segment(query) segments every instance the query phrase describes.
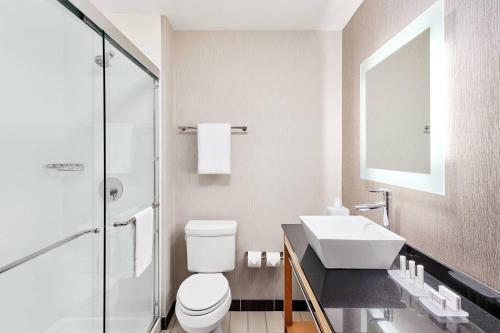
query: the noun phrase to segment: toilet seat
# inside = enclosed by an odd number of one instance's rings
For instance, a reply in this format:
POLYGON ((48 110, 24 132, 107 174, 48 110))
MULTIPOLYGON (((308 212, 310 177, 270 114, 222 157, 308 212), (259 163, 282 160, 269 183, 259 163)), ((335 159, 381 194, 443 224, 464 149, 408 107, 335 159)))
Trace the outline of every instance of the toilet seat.
POLYGON ((195 274, 187 278, 180 286, 177 295, 177 300, 180 310, 187 315, 192 316, 201 316, 212 312, 221 306, 230 296, 230 291, 228 281, 221 273, 209 274, 199 273, 201 274, 195 274))
POLYGON ((230 288, 226 278, 220 273, 202 273, 192 275, 183 282, 179 288, 176 299, 177 299, 175 309, 176 317, 180 325, 186 332, 193 333, 207 333, 220 332, 220 323, 229 310, 232 300, 230 288))

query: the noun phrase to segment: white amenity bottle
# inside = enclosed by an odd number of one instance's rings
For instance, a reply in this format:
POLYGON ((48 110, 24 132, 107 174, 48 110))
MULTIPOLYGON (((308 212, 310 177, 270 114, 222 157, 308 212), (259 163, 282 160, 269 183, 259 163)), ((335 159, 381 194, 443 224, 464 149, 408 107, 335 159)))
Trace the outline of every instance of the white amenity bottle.
POLYGON ((350 212, 348 208, 342 206, 342 203, 340 198, 336 198, 332 206, 328 206, 327 209, 326 214, 332 216, 348 216, 350 212))

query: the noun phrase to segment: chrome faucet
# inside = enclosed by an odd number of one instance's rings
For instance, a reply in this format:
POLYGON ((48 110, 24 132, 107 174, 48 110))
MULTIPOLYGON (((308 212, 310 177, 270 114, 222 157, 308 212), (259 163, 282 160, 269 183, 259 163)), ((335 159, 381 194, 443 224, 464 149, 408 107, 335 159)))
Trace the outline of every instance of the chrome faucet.
POLYGON ((380 208, 384 208, 383 223, 385 228, 390 229, 390 208, 391 190, 384 188, 377 189, 370 189, 367 191, 374 193, 383 193, 383 201, 374 203, 360 204, 354 206, 353 209, 360 211, 368 211, 380 208))

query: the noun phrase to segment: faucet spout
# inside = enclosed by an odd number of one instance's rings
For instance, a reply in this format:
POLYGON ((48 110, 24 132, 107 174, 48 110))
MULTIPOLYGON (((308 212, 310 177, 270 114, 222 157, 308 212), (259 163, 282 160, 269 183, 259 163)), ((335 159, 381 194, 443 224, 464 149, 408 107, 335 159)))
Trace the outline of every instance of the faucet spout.
POLYGON ((382 201, 382 202, 373 203, 361 204, 355 205, 354 208, 355 210, 364 211, 369 211, 375 209, 382 208, 386 207, 386 203, 382 201))
POLYGON ((390 201, 391 197, 390 190, 382 188, 378 189, 369 190, 369 192, 382 193, 384 201, 373 203, 367 203, 355 205, 353 208, 358 211, 368 211, 376 209, 383 208, 384 210, 383 219, 383 223, 386 228, 390 229, 389 215, 390 201))

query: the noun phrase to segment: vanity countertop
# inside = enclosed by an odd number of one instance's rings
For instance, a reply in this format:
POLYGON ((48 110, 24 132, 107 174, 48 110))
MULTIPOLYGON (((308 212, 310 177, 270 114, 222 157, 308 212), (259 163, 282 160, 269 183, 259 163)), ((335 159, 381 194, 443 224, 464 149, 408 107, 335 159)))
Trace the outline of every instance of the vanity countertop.
MULTIPOLYGON (((419 303, 418 298, 411 295, 392 279, 385 270, 326 269, 308 242, 301 224, 283 224, 282 227, 291 249, 288 250, 294 253, 300 263, 300 267, 312 291, 332 329, 338 333, 370 332, 417 333, 459 332, 463 333, 500 332, 500 321, 471 303, 467 302, 467 311, 473 310, 481 322, 483 317, 487 323, 480 327, 468 319, 454 320, 435 317, 431 314, 419 303)), ((438 280, 426 273, 425 282, 435 288, 440 284, 438 280)))

